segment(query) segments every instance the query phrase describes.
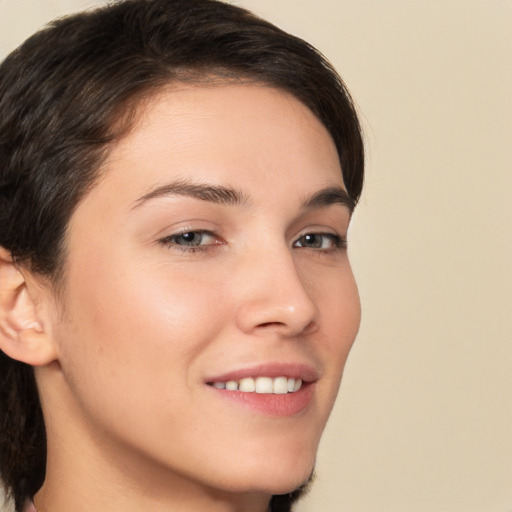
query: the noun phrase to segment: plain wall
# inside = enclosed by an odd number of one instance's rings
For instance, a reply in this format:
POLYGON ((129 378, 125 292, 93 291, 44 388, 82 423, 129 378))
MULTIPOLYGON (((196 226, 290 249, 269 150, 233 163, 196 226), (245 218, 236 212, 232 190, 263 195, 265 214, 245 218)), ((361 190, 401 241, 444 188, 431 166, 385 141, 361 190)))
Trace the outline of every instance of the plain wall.
MULTIPOLYGON (((363 310, 362 328, 347 367, 339 398, 319 452, 316 483, 307 499, 297 508, 299 512, 512 512, 512 159, 512 2, 508 0, 246 0, 236 1, 313 43, 336 65, 357 101, 366 133, 368 156, 366 190, 354 218, 349 240, 351 260, 359 283, 363 310)), ((81 0, 0 0, 0 58, 43 23, 58 14, 95 3, 81 0)))

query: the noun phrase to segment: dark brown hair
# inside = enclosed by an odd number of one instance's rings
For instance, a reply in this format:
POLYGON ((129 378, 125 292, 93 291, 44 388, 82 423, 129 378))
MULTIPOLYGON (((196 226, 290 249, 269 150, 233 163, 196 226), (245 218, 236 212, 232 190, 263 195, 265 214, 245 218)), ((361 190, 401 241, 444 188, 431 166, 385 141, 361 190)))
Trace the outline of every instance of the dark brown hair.
MULTIPOLYGON (((99 168, 113 142, 129 129, 133 113, 142 98, 171 82, 182 81, 196 83, 213 80, 257 82, 289 92, 310 109, 327 128, 336 145, 347 190, 355 205, 360 195, 363 182, 363 144, 356 112, 349 94, 341 79, 321 54, 306 42, 288 34, 242 9, 216 0, 123 0, 99 9, 57 20, 33 36, 6 58, 0 67, 0 245, 9 251, 17 263, 58 283, 65 267, 65 235, 69 220, 77 204, 98 178, 99 168)), ((45 477, 46 441, 44 422, 32 368, 0 353, 0 475, 18 510, 41 486, 45 477)), ((272 503, 275 511, 288 511, 300 491, 287 495, 274 497, 272 503)))

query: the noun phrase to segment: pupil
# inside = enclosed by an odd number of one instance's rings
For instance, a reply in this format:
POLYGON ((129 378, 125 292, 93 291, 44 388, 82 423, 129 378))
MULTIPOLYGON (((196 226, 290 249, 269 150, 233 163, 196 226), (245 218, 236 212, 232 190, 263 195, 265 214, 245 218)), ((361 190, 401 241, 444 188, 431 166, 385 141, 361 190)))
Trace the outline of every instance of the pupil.
POLYGON ((319 244, 320 240, 319 239, 316 235, 312 234, 308 234, 310 235, 306 235, 305 240, 306 244, 310 246, 311 247, 319 247, 320 243, 319 244))
POLYGON ((197 233, 193 232, 182 233, 181 238, 185 245, 197 245, 200 243, 201 239, 201 235, 197 233))

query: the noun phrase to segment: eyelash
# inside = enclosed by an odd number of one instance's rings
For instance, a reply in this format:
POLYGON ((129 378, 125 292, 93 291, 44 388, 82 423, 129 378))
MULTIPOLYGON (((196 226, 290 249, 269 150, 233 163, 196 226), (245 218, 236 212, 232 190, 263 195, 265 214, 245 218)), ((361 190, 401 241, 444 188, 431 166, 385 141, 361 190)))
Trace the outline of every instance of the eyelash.
POLYGON ((347 248, 347 243, 346 239, 336 234, 331 233, 313 232, 311 233, 307 233, 298 238, 294 243, 292 247, 302 247, 306 249, 322 252, 332 252, 338 250, 347 248), (331 242, 331 246, 327 248, 321 247, 309 247, 297 246, 296 244, 302 240, 306 239, 308 237, 322 237, 323 241, 328 240, 331 242))
MULTIPOLYGON (((188 253, 205 252, 212 249, 212 247, 226 244, 226 242, 218 237, 215 233, 207 230, 183 230, 183 231, 170 235, 159 240, 159 243, 173 250, 188 253), (189 235, 214 238, 214 242, 202 245, 192 245, 185 243, 183 244, 177 243, 177 239, 188 236, 189 235)), ((348 246, 345 238, 333 233, 312 232, 303 234, 293 243, 292 247, 297 248, 302 248, 323 253, 329 253, 344 249, 348 246), (320 243, 323 244, 326 240, 330 240, 330 247, 306 247, 298 243, 304 243, 307 237, 321 237, 320 243)))
POLYGON ((187 253, 205 252, 213 247, 211 246, 225 245, 225 241, 219 239, 219 237, 212 232, 207 230, 190 230, 186 229, 182 231, 171 235, 159 240, 162 245, 166 246, 170 249, 176 250, 187 253), (188 235, 200 235, 201 237, 206 236, 210 237, 214 239, 214 243, 203 245, 188 245, 187 243, 183 244, 175 243, 178 238, 187 236, 188 235))

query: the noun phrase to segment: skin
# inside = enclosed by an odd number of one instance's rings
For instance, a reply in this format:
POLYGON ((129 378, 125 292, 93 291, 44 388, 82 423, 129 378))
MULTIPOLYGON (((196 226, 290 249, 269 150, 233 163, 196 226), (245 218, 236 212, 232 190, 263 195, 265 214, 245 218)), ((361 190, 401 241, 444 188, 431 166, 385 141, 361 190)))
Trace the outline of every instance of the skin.
POLYGON ((64 288, 58 301, 44 285, 28 285, 48 348, 36 371, 48 432, 48 478, 34 501, 40 512, 91 511, 266 511, 271 494, 288 493, 307 479, 313 469, 319 440, 336 397, 345 362, 361 321, 359 298, 345 247, 335 237, 346 238, 351 210, 341 203, 305 208, 304 200, 328 186, 345 190, 335 146, 326 129, 306 107, 286 93, 259 85, 219 85, 208 87, 186 86, 169 87, 146 102, 132 131, 113 148, 104 165, 103 177, 79 204, 68 226, 64 288), (311 402, 297 414, 280 416, 266 414, 222 398, 206 382, 207 377, 257 365, 292 361, 312 368, 316 375, 311 402), (150 195, 156 187, 175 182, 229 187, 242 197, 236 204, 201 199, 185 194, 150 195), (193 251, 175 234, 208 231, 193 251), (319 246, 310 246, 304 236, 315 232, 319 246))

